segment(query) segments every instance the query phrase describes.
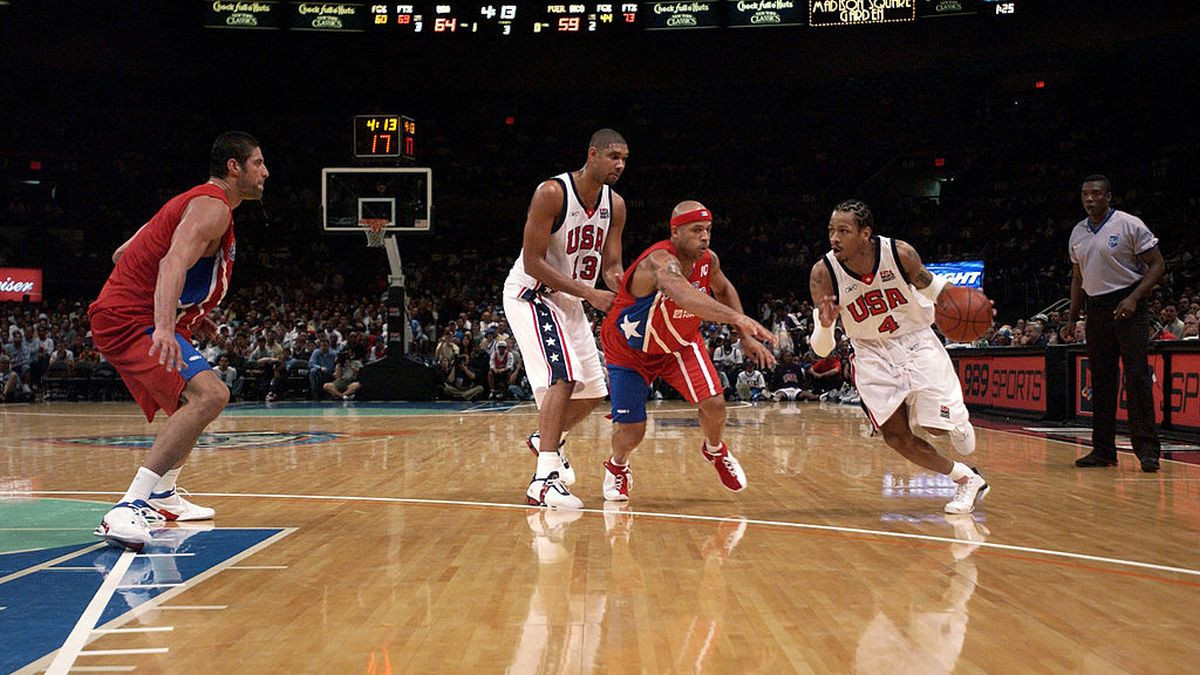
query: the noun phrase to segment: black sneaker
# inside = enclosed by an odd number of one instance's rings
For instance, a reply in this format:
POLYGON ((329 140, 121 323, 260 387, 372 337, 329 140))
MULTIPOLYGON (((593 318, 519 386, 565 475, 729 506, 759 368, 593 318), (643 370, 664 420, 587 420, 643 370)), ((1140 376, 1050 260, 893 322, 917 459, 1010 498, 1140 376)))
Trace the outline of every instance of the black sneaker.
POLYGON ((1158 456, 1148 456, 1140 458, 1141 469, 1143 472, 1152 473, 1160 470, 1160 462, 1158 456))
POLYGON ((1094 451, 1084 456, 1079 458, 1075 461, 1075 465, 1082 468, 1105 467, 1116 466, 1118 462, 1115 456, 1111 457, 1100 455, 1094 451))

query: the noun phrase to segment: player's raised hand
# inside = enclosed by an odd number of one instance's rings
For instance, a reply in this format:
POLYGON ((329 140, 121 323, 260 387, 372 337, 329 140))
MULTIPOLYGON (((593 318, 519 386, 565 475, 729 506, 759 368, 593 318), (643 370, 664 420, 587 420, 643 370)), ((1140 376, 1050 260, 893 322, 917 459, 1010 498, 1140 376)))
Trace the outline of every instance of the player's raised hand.
POLYGON ((761 368, 770 368, 774 367, 776 363, 776 359, 770 349, 765 346, 755 338, 743 336, 741 343, 744 355, 751 359, 761 368))
POLYGON ((602 312, 609 312, 613 305, 616 294, 607 290, 597 289, 593 289, 591 294, 585 300, 596 309, 602 312))
POLYGON ((151 357, 158 356, 158 362, 165 367, 167 371, 182 370, 185 365, 182 357, 181 350, 173 330, 156 328, 152 336, 152 344, 148 351, 151 357))
POLYGON ((833 295, 828 295, 821 299, 819 307, 819 318, 823 326, 828 327, 832 326, 837 318, 840 308, 837 302, 837 297, 833 295))
POLYGON ((758 322, 745 315, 741 315, 733 324, 741 336, 754 338, 775 344, 777 340, 776 336, 770 331, 758 322))

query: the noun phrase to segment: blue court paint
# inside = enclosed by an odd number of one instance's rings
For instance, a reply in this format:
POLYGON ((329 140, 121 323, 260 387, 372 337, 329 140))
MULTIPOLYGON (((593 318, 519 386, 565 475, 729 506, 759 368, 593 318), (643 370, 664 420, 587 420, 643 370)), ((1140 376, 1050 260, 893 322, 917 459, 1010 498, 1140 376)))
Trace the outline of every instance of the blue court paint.
MULTIPOLYGON (((196 450, 265 448, 324 443, 346 436, 342 433, 318 431, 292 432, 268 431, 232 431, 228 432, 206 432, 201 434, 196 443, 196 450)), ((128 435, 80 436, 29 440, 49 440, 59 443, 74 445, 131 448, 150 448, 156 437, 152 435, 128 435)))
MULTIPOLYGON (((0 672, 11 672, 33 662, 60 647, 121 553, 120 549, 106 547, 84 553, 58 565, 72 567, 90 567, 95 571, 54 571, 50 567, 0 585, 0 626, 0 672)), ((183 583, 283 531, 279 529, 197 528, 162 528, 154 533, 155 543, 142 553, 193 553, 185 557, 149 557, 138 554, 121 584, 183 583)), ((120 588, 101 615, 98 627, 155 598, 171 588, 120 588)), ((30 567, 70 552, 87 548, 88 544, 63 547, 41 551, 0 555, 0 576, 30 567)))

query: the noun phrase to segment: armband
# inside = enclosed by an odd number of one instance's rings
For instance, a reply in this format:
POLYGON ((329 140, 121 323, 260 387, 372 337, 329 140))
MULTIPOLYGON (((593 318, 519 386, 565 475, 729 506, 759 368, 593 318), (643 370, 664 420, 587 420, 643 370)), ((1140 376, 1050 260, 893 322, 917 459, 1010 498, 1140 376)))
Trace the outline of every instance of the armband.
POLYGON ((917 292, 923 295, 933 302, 937 303, 937 298, 947 284, 945 279, 934 275, 931 283, 924 288, 917 288, 917 292))
POLYGON ((819 357, 823 358, 833 351, 835 346, 834 331, 832 326, 827 327, 822 324, 820 318, 820 311, 819 307, 814 307, 813 313, 814 323, 814 329, 810 341, 810 345, 813 350, 819 357))

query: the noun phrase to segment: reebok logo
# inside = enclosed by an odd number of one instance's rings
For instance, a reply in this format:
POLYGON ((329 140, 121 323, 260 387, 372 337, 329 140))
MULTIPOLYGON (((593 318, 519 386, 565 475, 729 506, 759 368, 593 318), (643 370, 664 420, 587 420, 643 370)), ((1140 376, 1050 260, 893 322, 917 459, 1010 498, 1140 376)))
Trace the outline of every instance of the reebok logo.
POLYGON ((197 360, 203 357, 200 356, 202 355, 195 355, 191 356, 187 359, 189 362, 197 360))
POLYGON ((618 409, 617 412, 619 414, 627 414, 631 411, 628 409, 618 409))

